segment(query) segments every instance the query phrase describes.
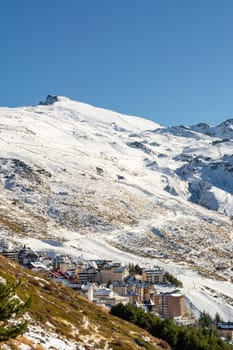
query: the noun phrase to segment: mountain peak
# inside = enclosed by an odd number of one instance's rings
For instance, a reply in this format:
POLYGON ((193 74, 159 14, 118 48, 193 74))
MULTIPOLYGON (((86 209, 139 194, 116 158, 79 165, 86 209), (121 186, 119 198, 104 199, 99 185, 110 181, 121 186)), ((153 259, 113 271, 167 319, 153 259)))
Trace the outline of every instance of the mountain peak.
POLYGON ((233 119, 231 119, 233 118, 229 119, 221 123, 219 126, 229 126, 233 125, 233 119))
POLYGON ((180 126, 165 128, 149 120, 108 110, 60 96, 48 95, 43 106, 31 106, 20 108, 0 109, 1 126, 0 149, 0 198, 1 204, 0 227, 0 239, 5 239, 9 242, 30 245, 32 249, 64 255, 68 254, 76 258, 107 259, 124 263, 133 262, 154 263, 161 260, 161 264, 168 262, 169 270, 181 276, 189 298, 197 309, 204 310, 212 314, 217 312, 226 320, 233 318, 230 295, 233 295, 231 254, 232 250, 233 183, 233 165, 232 150, 233 130, 222 127, 212 127, 201 123, 196 128, 180 126), (188 268, 203 272, 202 277, 195 277, 188 268), (195 282, 195 296, 190 290, 195 282), (212 298, 206 285, 213 291, 212 298), (209 276, 216 278, 215 282, 209 280, 209 276), (204 273, 208 278, 204 282, 204 273))
POLYGON ((58 101, 58 96, 54 95, 47 95, 46 99, 45 101, 41 101, 40 100, 39 105, 49 105, 53 104, 58 101))
POLYGON ((211 126, 203 122, 201 122, 196 125, 196 126, 201 129, 207 129, 211 126))

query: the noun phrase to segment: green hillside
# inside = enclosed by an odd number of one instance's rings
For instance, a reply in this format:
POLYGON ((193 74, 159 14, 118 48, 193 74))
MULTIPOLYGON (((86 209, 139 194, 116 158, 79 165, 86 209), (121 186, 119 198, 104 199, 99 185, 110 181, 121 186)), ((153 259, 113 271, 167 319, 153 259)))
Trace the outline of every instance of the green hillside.
MULTIPOLYGON (((21 280, 21 283, 16 292, 24 302, 30 295, 33 299, 28 313, 30 317, 29 328, 30 330, 30 324, 34 326, 38 324, 44 329, 44 333, 53 331, 60 337, 84 346, 85 349, 111 349, 115 350, 120 349, 129 350, 146 349, 150 350, 169 349, 169 346, 163 341, 153 337, 145 331, 125 321, 119 319, 111 315, 106 311, 92 303, 89 302, 73 290, 51 280, 44 275, 32 272, 19 266, 8 260, 0 256, 0 276, 6 279, 15 281, 21 280)), ((20 349, 20 342, 26 343, 30 348, 39 350, 46 349, 46 345, 36 345, 31 341, 27 341, 26 336, 19 336, 16 341, 11 339, 8 343, 13 350, 20 349)), ((0 348, 4 349, 5 344, 1 343, 0 348)))

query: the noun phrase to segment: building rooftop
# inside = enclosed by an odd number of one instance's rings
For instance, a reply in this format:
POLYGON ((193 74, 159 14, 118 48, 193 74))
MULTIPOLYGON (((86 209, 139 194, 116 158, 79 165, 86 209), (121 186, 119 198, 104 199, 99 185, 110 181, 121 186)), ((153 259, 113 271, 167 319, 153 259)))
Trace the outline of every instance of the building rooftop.
POLYGON ((182 288, 179 288, 179 289, 174 286, 169 285, 165 285, 163 284, 161 285, 154 285, 154 287, 157 293, 175 293, 175 294, 179 293, 183 294, 183 292, 182 288))
POLYGON ((41 262, 39 261, 35 261, 37 262, 31 262, 30 264, 33 268, 38 269, 43 269, 48 270, 48 267, 41 262))
POLYGON ((114 287, 123 287, 127 286, 126 282, 124 281, 113 281, 112 284, 114 287))
POLYGON ((125 266, 121 266, 119 267, 118 267, 114 269, 114 273, 122 273, 126 271, 127 269, 127 267, 125 266))
POLYGON ((147 273, 164 273, 164 269, 160 267, 155 267, 153 268, 144 268, 143 270, 147 273))
POLYGON ((233 330, 233 322, 219 322, 217 325, 217 327, 218 329, 222 329, 233 330))
POLYGON ((101 287, 93 291, 94 296, 109 296, 113 294, 113 291, 111 289, 107 288, 106 288, 101 287))

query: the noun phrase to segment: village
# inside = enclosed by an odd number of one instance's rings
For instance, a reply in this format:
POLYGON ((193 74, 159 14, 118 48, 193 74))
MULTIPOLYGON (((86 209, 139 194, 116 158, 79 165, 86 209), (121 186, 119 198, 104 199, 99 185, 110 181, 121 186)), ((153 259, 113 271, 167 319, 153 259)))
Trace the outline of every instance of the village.
MULTIPOLYGON (((136 307, 140 307, 147 312, 151 312, 164 319, 172 319, 175 324, 180 325, 187 325, 196 324, 197 320, 197 315, 193 314, 188 302, 186 302, 185 296, 181 283, 159 266, 142 267, 138 265, 129 264, 128 266, 124 266, 119 262, 114 262, 110 260, 86 260, 81 256, 76 258, 66 255, 60 255, 48 256, 43 252, 35 252, 29 247, 24 246, 20 248, 10 249, 6 241, 0 240, 0 254, 38 273, 43 272, 50 278, 75 290, 80 294, 84 296, 90 301, 110 310, 112 306, 119 304, 131 304, 136 307)), ((224 337, 227 336, 233 339, 233 323, 229 322, 218 322, 218 328, 219 334, 224 337)))

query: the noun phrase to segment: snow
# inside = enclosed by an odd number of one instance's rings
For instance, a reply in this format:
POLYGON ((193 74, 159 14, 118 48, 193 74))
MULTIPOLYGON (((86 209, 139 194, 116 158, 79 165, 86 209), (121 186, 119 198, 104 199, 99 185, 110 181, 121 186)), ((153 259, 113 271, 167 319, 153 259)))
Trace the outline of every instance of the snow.
MULTIPOLYGON (((223 297, 227 297, 232 298, 233 292, 233 284, 229 282, 218 281, 200 276, 194 271, 188 268, 172 263, 163 263, 157 260, 145 258, 129 253, 121 251, 118 249, 111 246, 102 240, 92 236, 84 239, 82 235, 75 232, 71 232, 64 230, 62 234, 63 237, 68 240, 68 237, 72 236, 73 240, 60 249, 55 250, 57 254, 68 254, 76 258, 80 256, 83 259, 102 259, 111 260, 116 262, 120 262, 124 265, 131 263, 138 264, 141 266, 148 266, 159 265, 169 272, 175 275, 178 279, 182 281, 185 295, 191 303, 194 310, 198 310, 198 312, 205 311, 209 313, 213 318, 217 312, 225 321, 233 320, 233 306, 228 305, 223 299, 223 297), (217 298, 216 299, 215 294, 219 294, 222 296, 217 298)), ((41 250, 46 249, 43 243, 36 240, 30 240, 30 245, 36 250, 41 250)), ((26 238, 23 242, 27 243, 26 238)))
MULTIPOLYGON (((77 348, 81 350, 85 349, 85 347, 75 342, 68 341, 67 339, 60 337, 58 337, 58 335, 52 331, 46 331, 38 324, 34 325, 29 325, 29 329, 24 335, 27 339, 32 340, 35 344, 39 344, 43 346, 46 350, 51 348, 59 350, 76 350, 77 348)), ((26 350, 28 349, 27 345, 25 345, 21 344, 21 348, 22 350, 26 350)))
POLYGON ((205 310, 214 315, 217 311, 226 320, 233 319, 232 301, 233 291, 231 280, 233 276, 231 261, 232 255, 232 227, 230 218, 233 214, 232 165, 232 149, 231 142, 214 143, 222 138, 231 138, 231 127, 227 124, 216 127, 215 131, 208 126, 179 127, 165 128, 151 121, 106 110, 58 96, 56 102, 47 106, 43 105, 13 109, 9 108, 0 108, 0 157, 4 160, 0 163, 1 207, 2 213, 27 228, 25 237, 10 236, 6 228, 2 229, 2 236, 10 237, 13 243, 30 245, 33 249, 72 255, 76 257, 110 259, 124 263, 159 264, 182 280, 186 296, 198 311, 205 310), (197 273, 199 267, 212 273, 216 263, 226 265, 225 271, 217 273, 225 278, 226 282, 211 279, 197 273), (30 166, 31 171, 27 172, 22 165, 15 164, 11 159, 18 159, 30 166), (158 259, 142 257, 145 252, 152 257, 162 257, 158 259), (98 174, 97 168, 103 169, 98 174))

